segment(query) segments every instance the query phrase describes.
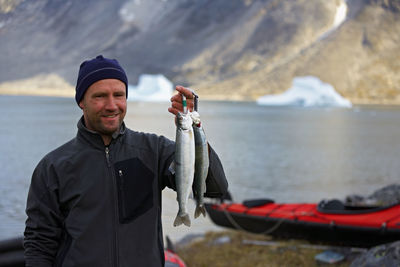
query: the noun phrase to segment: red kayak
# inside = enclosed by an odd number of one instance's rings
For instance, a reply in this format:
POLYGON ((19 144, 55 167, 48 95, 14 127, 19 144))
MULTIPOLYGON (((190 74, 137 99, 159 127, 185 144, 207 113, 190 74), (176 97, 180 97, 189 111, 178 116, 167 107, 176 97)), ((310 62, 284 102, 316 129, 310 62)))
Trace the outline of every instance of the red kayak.
POLYGON ((206 204, 207 211, 214 223, 221 226, 257 233, 289 238, 299 238, 316 241, 330 242, 340 244, 369 247, 384 243, 392 242, 400 239, 400 204, 384 207, 361 207, 347 206, 338 200, 323 201, 318 204, 303 203, 287 204, 280 204, 268 199, 260 199, 245 201, 241 204, 237 203, 228 204, 224 203, 220 204, 206 204))
POLYGON ((164 250, 165 258, 165 267, 186 267, 186 266, 182 259, 176 254, 173 251, 169 250, 164 250))

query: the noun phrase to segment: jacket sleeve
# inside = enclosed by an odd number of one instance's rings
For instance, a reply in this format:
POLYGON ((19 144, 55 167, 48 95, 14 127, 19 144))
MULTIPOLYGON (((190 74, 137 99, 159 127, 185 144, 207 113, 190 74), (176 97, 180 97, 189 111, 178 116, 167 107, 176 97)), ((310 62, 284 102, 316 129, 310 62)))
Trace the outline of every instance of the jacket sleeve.
POLYGON ((24 250, 26 266, 33 266, 38 267, 53 266, 56 255, 58 250, 61 233, 61 225, 62 218, 58 202, 58 195, 57 184, 53 182, 55 179, 55 172, 51 166, 49 168, 43 159, 36 168, 33 174, 31 183, 28 195, 26 211, 27 217, 24 235, 24 250))
POLYGON ((206 179, 206 188, 205 197, 214 198, 221 198, 227 194, 228 188, 228 184, 222 164, 218 156, 211 146, 209 144, 209 166, 208 175, 206 179))
MULTIPOLYGON (((228 188, 228 184, 223 167, 220 160, 218 156, 211 146, 208 144, 209 150, 209 166, 208 175, 206 179, 206 189, 205 196, 211 198, 220 198, 224 196, 227 192, 228 188)), ((163 159, 162 186, 162 190, 166 186, 174 190, 176 190, 174 173, 175 174, 174 156, 175 150, 175 142, 168 140, 170 142, 163 142, 162 150, 160 154, 163 159)))

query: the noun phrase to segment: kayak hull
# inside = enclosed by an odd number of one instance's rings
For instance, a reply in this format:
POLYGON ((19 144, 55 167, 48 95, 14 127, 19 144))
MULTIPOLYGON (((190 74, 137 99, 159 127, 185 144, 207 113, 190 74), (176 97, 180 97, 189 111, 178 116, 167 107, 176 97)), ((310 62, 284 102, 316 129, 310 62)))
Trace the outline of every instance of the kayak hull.
POLYGON ((372 213, 364 212, 360 214, 347 214, 323 213, 319 211, 316 204, 287 204, 287 208, 284 204, 268 204, 261 207, 251 208, 246 207, 240 204, 206 204, 206 209, 212 221, 219 226, 261 234, 266 234, 278 237, 287 238, 293 238, 332 243, 340 245, 370 247, 381 244, 400 240, 400 207, 394 207, 385 211, 380 211, 372 213), (383 218, 382 223, 367 221, 368 217, 375 218, 383 218), (382 216, 382 212, 390 213, 391 215, 386 217, 382 216), (365 225, 361 225, 364 220, 365 225), (275 206, 267 208, 271 205, 275 206))

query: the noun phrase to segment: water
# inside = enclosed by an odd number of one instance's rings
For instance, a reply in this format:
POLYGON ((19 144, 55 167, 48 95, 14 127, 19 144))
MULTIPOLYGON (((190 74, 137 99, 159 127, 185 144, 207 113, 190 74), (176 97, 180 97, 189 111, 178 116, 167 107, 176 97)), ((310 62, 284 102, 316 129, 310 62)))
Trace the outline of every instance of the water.
MULTIPOLYGON (((352 109, 296 108, 274 108, 257 105, 253 103, 201 102, 199 108, 210 143, 218 153, 223 164, 234 200, 240 201, 250 198, 271 198, 281 202, 316 202, 324 198, 342 198, 350 194, 369 194, 381 187, 399 181, 400 165, 397 161, 400 157, 400 109, 392 107, 357 107, 352 109)), ((0 157, 0 239, 22 235, 26 218, 24 212, 27 193, 32 172, 37 163, 45 154, 69 140, 76 134, 76 124, 82 113, 72 98, 61 98, 14 96, 0 96, 0 105, 2 109, 0 139, 1 152, 0 157)), ((128 127, 139 131, 154 132, 174 139, 175 133, 174 117, 166 111, 169 103, 130 103, 125 121, 128 127)), ((172 223, 177 211, 176 193, 168 189, 163 191, 163 217, 164 233, 175 241, 190 233, 199 233, 209 230, 221 229, 212 224, 208 218, 195 219, 192 227, 173 227, 172 223)), ((193 203, 189 210, 194 211, 193 203)))

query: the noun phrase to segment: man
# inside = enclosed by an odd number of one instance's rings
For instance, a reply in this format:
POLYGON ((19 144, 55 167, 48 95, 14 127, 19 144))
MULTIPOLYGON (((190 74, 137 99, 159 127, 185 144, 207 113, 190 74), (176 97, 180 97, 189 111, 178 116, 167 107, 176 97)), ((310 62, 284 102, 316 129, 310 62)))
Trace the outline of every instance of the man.
MULTIPOLYGON (((126 127, 123 121, 127 107, 127 78, 125 72, 116 60, 99 57, 81 63, 76 88, 76 101, 84 113, 78 124, 78 131, 75 138, 51 152, 40 161, 33 174, 27 202, 27 216, 24 242, 26 266, 97 266, 164 266, 163 238, 161 222, 161 190, 167 186, 174 189, 173 163, 175 146, 174 142, 164 137, 132 131, 126 127)), ((210 146, 210 165, 207 186, 206 197, 221 197, 227 191, 227 183, 219 158, 210 146)), ((171 98, 172 105, 168 110, 173 114, 182 110, 182 100, 178 94, 171 98)), ((189 101, 189 107, 193 108, 193 98, 190 90, 177 85, 176 90, 187 97, 189 101)))

